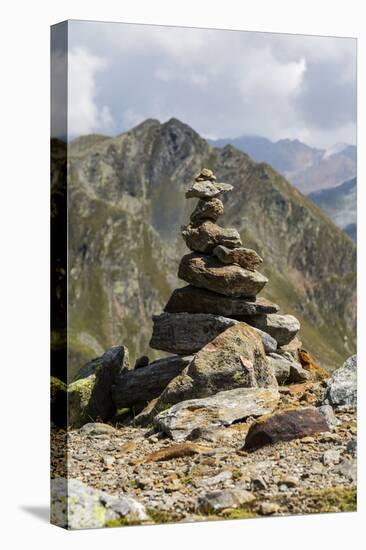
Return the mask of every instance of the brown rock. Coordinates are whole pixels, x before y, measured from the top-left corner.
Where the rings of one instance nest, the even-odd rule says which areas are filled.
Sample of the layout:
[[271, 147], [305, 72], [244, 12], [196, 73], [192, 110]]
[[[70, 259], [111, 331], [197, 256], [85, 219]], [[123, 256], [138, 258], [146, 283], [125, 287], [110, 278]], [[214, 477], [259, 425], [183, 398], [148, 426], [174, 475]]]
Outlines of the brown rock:
[[231, 249], [224, 245], [220, 244], [213, 250], [213, 254], [217, 256], [220, 261], [225, 264], [237, 264], [246, 269], [253, 271], [264, 261], [254, 250], [242, 247]]
[[222, 215], [224, 210], [224, 206], [221, 200], [217, 198], [213, 198], [211, 199], [201, 199], [199, 200], [195, 209], [191, 214], [190, 219], [192, 223], [197, 223], [208, 219], [214, 221], [216, 221], [220, 215]]
[[301, 409], [289, 410], [269, 416], [266, 416], [254, 422], [250, 427], [245, 441], [244, 450], [253, 450], [269, 444], [275, 443], [279, 441], [288, 441], [299, 438], [322, 432], [326, 432], [330, 429], [323, 415], [315, 408], [310, 407]]
[[308, 371], [311, 375], [313, 379], [318, 380], [325, 380], [330, 378], [330, 374], [323, 368], [318, 365], [310, 354], [303, 348], [298, 350], [298, 357], [300, 362], [304, 369]]
[[241, 322], [223, 332], [199, 351], [195, 356], [192, 362], [182, 373], [169, 383], [158, 400], [157, 411], [184, 400], [207, 397], [220, 391], [231, 390], [237, 388], [264, 387], [277, 387], [277, 382], [265, 355], [261, 338], [249, 325]]
[[223, 228], [216, 224], [210, 221], [206, 221], [201, 224], [190, 224], [184, 227], [182, 231], [182, 236], [185, 241], [187, 246], [193, 251], [205, 253], [211, 253], [217, 245], [221, 244], [231, 248], [242, 245], [239, 233], [235, 229], [229, 228]]
[[181, 261], [178, 273], [178, 277], [195, 286], [213, 291], [227, 296], [240, 297], [255, 297], [268, 281], [268, 279], [257, 271], [248, 271], [237, 265], [223, 265], [216, 257], [192, 253], [184, 256]]
[[269, 313], [275, 313], [279, 310], [279, 306], [261, 297], [255, 299], [235, 298], [200, 288], [189, 285], [175, 290], [174, 290], [165, 306], [164, 311], [172, 313], [179, 313], [183, 312], [194, 313], [211, 313], [215, 315], [221, 315], [225, 317], [236, 317]]
[[182, 443], [169, 446], [149, 454], [144, 457], [136, 462], [140, 464], [148, 462], [155, 462], [175, 459], [187, 456], [194, 456], [192, 455], [207, 453], [211, 448], [199, 444], [191, 442], [193, 443]]

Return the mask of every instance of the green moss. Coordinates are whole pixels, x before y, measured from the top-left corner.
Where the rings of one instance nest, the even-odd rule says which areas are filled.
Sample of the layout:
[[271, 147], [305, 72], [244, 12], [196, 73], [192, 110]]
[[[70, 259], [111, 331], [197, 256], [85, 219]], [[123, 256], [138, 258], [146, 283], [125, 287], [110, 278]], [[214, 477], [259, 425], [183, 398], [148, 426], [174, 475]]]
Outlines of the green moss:
[[113, 519], [109, 520], [105, 523], [105, 527], [109, 528], [126, 526], [139, 525], [142, 523], [136, 520], [130, 520], [126, 518], [119, 518], [117, 519]]
[[235, 480], [240, 479], [242, 476], [243, 475], [241, 470], [236, 469], [232, 471], [232, 479]]
[[357, 510], [357, 492], [356, 487], [332, 487], [320, 490], [308, 490], [303, 493], [302, 496], [306, 501], [307, 507], [313, 511], [319, 513], [344, 512], [351, 512]]
[[55, 377], [51, 376], [50, 383], [51, 381], [51, 393], [54, 391], [66, 391], [67, 389], [67, 385], [62, 381]]
[[179, 520], [179, 516], [173, 512], [163, 510], [159, 510], [154, 508], [150, 508], [146, 510], [148, 514], [154, 522], [154, 523], [161, 524], [175, 522]]
[[171, 408], [174, 405], [170, 403], [159, 403], [155, 410], [158, 414], [159, 413]]
[[257, 517], [257, 514], [247, 509], [234, 509], [227, 511], [224, 515], [225, 519], [247, 519]]

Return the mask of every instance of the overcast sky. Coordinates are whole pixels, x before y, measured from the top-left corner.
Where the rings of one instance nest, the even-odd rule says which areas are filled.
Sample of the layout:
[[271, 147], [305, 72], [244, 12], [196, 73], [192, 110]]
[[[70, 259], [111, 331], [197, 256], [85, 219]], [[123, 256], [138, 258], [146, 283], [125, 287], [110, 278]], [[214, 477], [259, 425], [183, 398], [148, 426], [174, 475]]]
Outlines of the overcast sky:
[[136, 125], [147, 118], [156, 118], [163, 122], [174, 116], [188, 124], [206, 138], [235, 137], [245, 134], [260, 135], [273, 140], [284, 138], [299, 139], [311, 145], [326, 148], [338, 142], [356, 143], [356, 39], [182, 28], [124, 24], [72, 21], [69, 26], [69, 137], [89, 133], [118, 134]]

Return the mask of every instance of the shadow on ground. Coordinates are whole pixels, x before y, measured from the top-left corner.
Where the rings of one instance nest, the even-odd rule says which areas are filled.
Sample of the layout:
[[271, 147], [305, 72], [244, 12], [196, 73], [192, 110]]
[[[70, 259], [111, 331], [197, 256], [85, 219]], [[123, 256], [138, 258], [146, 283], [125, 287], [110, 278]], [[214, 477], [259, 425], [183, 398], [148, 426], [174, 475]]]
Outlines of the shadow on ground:
[[21, 506], [20, 509], [25, 512], [39, 519], [44, 522], [49, 523], [50, 519], [50, 510], [49, 506]]

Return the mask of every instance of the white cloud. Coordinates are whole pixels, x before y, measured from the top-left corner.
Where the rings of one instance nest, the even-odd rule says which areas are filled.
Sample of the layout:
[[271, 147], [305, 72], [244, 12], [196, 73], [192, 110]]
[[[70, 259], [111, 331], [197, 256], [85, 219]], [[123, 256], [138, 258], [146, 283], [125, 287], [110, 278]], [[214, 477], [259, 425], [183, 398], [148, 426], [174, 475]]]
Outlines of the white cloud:
[[100, 132], [109, 132], [113, 127], [113, 118], [109, 106], [105, 105], [98, 105], [97, 101], [98, 93], [98, 87], [97, 82], [98, 74], [106, 68], [108, 64], [104, 58], [92, 54], [85, 48], [80, 47], [71, 49], [68, 54], [68, 132], [69, 136]]
[[[336, 140], [354, 143], [356, 126], [355, 93], [356, 52], [354, 39], [183, 28], [125, 24], [71, 22], [69, 40], [73, 48], [86, 48], [97, 61], [94, 68], [94, 84], [103, 82], [103, 89], [94, 90], [92, 104], [98, 113], [90, 116], [89, 128], [101, 125], [100, 113], [103, 106], [107, 106], [113, 116], [116, 132], [122, 132], [144, 118], [157, 118], [162, 121], [172, 117], [177, 117], [205, 136], [233, 137], [245, 134], [257, 134], [273, 139], [306, 137], [310, 145], [329, 147]], [[100, 67], [100, 60], [108, 61], [108, 66]]]

